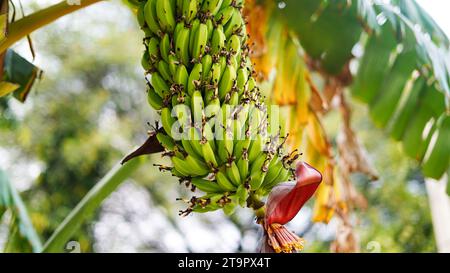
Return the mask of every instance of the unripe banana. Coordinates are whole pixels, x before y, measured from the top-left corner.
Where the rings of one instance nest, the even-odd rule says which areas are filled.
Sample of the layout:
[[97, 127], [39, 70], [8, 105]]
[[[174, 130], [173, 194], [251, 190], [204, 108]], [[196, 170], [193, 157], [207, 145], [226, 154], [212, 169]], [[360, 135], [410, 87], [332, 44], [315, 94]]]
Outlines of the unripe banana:
[[150, 30], [154, 33], [158, 35], [160, 35], [161, 31], [158, 21], [157, 15], [156, 12], [156, 0], [148, 0], [145, 5], [144, 8], [144, 15], [145, 21]]
[[171, 110], [168, 108], [166, 107], [162, 109], [161, 114], [161, 122], [166, 134], [172, 137], [172, 128], [175, 122], [175, 120], [172, 116]]
[[208, 82], [209, 80], [208, 76], [209, 77], [212, 65], [212, 59], [211, 55], [207, 54], [202, 57], [202, 62], [201, 60], [202, 66], [202, 81], [204, 82]]
[[203, 1], [202, 10], [208, 12], [213, 16], [218, 12], [222, 4], [222, 1], [224, 0], [205, 0]]
[[236, 77], [236, 72], [235, 68], [231, 65], [227, 65], [220, 80], [219, 87], [218, 92], [219, 90], [219, 96], [220, 100], [224, 100], [226, 95], [230, 92], [232, 87], [233, 87]]
[[180, 31], [178, 35], [178, 37], [176, 41], [175, 48], [176, 55], [181, 62], [186, 66], [188, 66], [190, 62], [189, 49], [188, 50], [189, 42], [189, 38], [191, 34], [191, 31], [187, 28], [183, 27]]
[[151, 77], [151, 83], [156, 92], [161, 98], [165, 98], [169, 93], [169, 86], [158, 72], [154, 72]]
[[231, 18], [228, 23], [224, 26], [224, 31], [225, 35], [227, 38], [229, 37], [236, 31], [241, 27], [243, 20], [239, 10], [235, 9], [233, 10], [233, 14]]
[[198, 11], [199, 1], [197, 0], [184, 0], [182, 6], [182, 14], [187, 23], [190, 23], [196, 16]]
[[219, 12], [215, 15], [215, 19], [218, 24], [225, 25], [231, 18], [234, 12], [235, 7], [228, 6], [223, 9], [219, 10]]
[[174, 33], [173, 35], [173, 39], [176, 45], [176, 42], [179, 36], [180, 31], [184, 28], [185, 28], [185, 26], [184, 22], [178, 22], [175, 27]]
[[182, 86], [184, 91], [188, 90], [187, 89], [188, 80], [189, 76], [185, 65], [181, 64], [180, 63], [177, 67], [174, 78], [174, 82], [179, 85]]
[[144, 51], [144, 53], [141, 59], [141, 64], [144, 70], [147, 71], [151, 69], [152, 67], [151, 63], [149, 62], [150, 58], [150, 56], [148, 52], [149, 51]]
[[245, 90], [246, 85], [248, 78], [248, 72], [246, 68], [239, 68], [237, 72], [236, 85], [237, 90], [239, 95], [242, 95]]
[[248, 157], [250, 162], [252, 162], [256, 160], [263, 150], [264, 145], [264, 141], [262, 136], [258, 134], [257, 136], [256, 134], [256, 139], [253, 141], [251, 141], [251, 145], [249, 149], [249, 152]]
[[250, 144], [250, 138], [248, 138], [241, 140], [237, 140], [234, 148], [234, 156], [238, 159], [242, 157], [244, 152], [247, 151], [248, 151]]
[[169, 69], [172, 74], [175, 74], [179, 64], [180, 64], [180, 63], [175, 55], [171, 54], [170, 54], [168, 59]]
[[228, 214], [233, 213], [238, 205], [244, 206], [249, 195], [265, 195], [279, 182], [288, 180], [292, 174], [283, 157], [280, 137], [285, 136], [277, 129], [266, 134], [266, 128], [273, 129], [280, 126], [267, 121], [267, 112], [259, 111], [265, 107], [253, 73], [253, 66], [247, 52], [247, 33], [241, 12], [243, 0], [150, 0], [136, 2], [138, 22], [145, 35], [144, 43], [146, 50], [142, 57], [142, 64], [147, 73], [152, 73], [147, 96], [149, 105], [160, 112], [163, 130], [157, 133], [157, 139], [167, 151], [173, 163], [172, 174], [188, 181], [207, 194], [199, 198], [200, 202], [194, 202], [188, 211], [204, 212], [221, 209]]
[[156, 136], [158, 140], [161, 144], [166, 150], [173, 150], [175, 146], [175, 142], [174, 142], [173, 138], [172, 138], [168, 135], [164, 134], [160, 132], [156, 134]]
[[236, 186], [240, 186], [241, 182], [241, 180], [239, 170], [235, 162], [234, 161], [232, 162], [226, 166], [226, 172], [227, 176], [232, 183]]
[[248, 176], [249, 172], [249, 162], [247, 158], [243, 157], [240, 157], [237, 162], [237, 166], [239, 170], [240, 176], [242, 181], [245, 181]]
[[223, 0], [221, 7], [221, 9], [223, 9], [227, 7], [232, 7], [233, 0]]
[[200, 143], [201, 139], [201, 133], [194, 127], [190, 127], [189, 130], [188, 134], [189, 136], [188, 140], [196, 155], [203, 157], [203, 153], [202, 146]]
[[226, 37], [223, 31], [222, 27], [218, 27], [214, 29], [212, 35], [211, 44], [210, 51], [211, 49], [211, 54], [216, 55], [220, 53], [221, 51], [225, 46]]
[[221, 64], [219, 63], [213, 63], [211, 69], [211, 84], [212, 84], [218, 87], [219, 86], [219, 82], [221, 78]]
[[217, 183], [213, 181], [207, 180], [200, 178], [192, 178], [190, 182], [200, 190], [206, 193], [218, 193], [223, 192], [223, 190]]
[[195, 156], [189, 155], [185, 158], [186, 163], [191, 167], [192, 171], [192, 173], [194, 173], [200, 176], [204, 176], [208, 174], [210, 171], [210, 170], [202, 161], [195, 158]]
[[160, 44], [160, 52], [162, 59], [166, 61], [167, 62], [169, 62], [169, 57], [171, 48], [170, 43], [170, 38], [169, 34], [165, 33], [163, 37]]
[[191, 26], [190, 33], [191, 33], [189, 41], [189, 52], [192, 57], [193, 54], [194, 45], [195, 39], [195, 33], [196, 33], [198, 29], [200, 24], [200, 21], [197, 17], [196, 19], [192, 21]]
[[231, 182], [223, 172], [222, 170], [218, 172], [217, 172], [215, 177], [216, 177], [217, 182], [220, 187], [221, 188], [225, 191], [234, 191], [236, 190], [236, 186], [231, 183]]
[[188, 0], [176, 0], [176, 6], [175, 8], [177, 17], [179, 17], [183, 15], [183, 11], [184, 3], [185, 1], [190, 2], [192, 1]]
[[171, 159], [174, 167], [177, 171], [181, 173], [184, 177], [188, 177], [192, 176], [190, 166], [183, 160], [175, 156], [174, 155]]
[[169, 68], [169, 64], [165, 61], [164, 60], [160, 60], [157, 65], [157, 69], [158, 71], [165, 81], [170, 82], [172, 82], [172, 75]]
[[204, 105], [203, 98], [200, 91], [197, 90], [193, 92], [193, 93], [191, 101], [191, 108], [193, 113], [194, 123], [195, 125], [199, 124], [197, 125], [201, 126], [203, 118], [203, 113]]
[[209, 17], [206, 21], [207, 30], [208, 36], [208, 40], [210, 40], [211, 39], [214, 28], [214, 24], [212, 19], [210, 18]]
[[159, 60], [160, 56], [159, 46], [160, 44], [160, 40], [154, 37], [151, 37], [149, 41], [147, 47], [149, 48], [147, 48], [150, 60], [149, 58], [149, 60], [151, 63], [155, 63]]
[[192, 58], [199, 60], [200, 56], [204, 54], [206, 47], [206, 46], [208, 39], [208, 30], [206, 24], [200, 23], [200, 24], [194, 34], [194, 41], [192, 53]]
[[232, 91], [231, 96], [229, 100], [229, 104], [235, 106], [237, 106], [239, 103], [239, 93], [237, 92], [233, 92]]
[[187, 91], [190, 96], [192, 96], [192, 95], [196, 89], [196, 86], [201, 83], [202, 73], [202, 64], [200, 63], [196, 63], [198, 64], [195, 64], [189, 76], [187, 88]]
[[148, 103], [156, 110], [160, 110], [163, 106], [163, 100], [155, 91], [152, 87], [149, 87], [147, 91], [147, 95]]
[[137, 20], [140, 27], [143, 28], [145, 26], [146, 22], [145, 23], [144, 8], [146, 3], [144, 2], [143, 2], [139, 4], [137, 12]]
[[160, 25], [162, 30], [167, 33], [169, 32], [173, 32], [176, 24], [175, 19], [174, 12], [171, 1], [169, 0], [156, 0], [156, 14]]
[[213, 167], [218, 167], [218, 164], [215, 156], [214, 151], [210, 144], [210, 142], [206, 141], [206, 142], [201, 144], [202, 149], [202, 153], [205, 160], [207, 164]]
[[239, 35], [234, 34], [228, 39], [227, 44], [227, 49], [232, 52], [233, 52], [234, 55], [236, 55], [240, 54], [241, 48], [241, 42], [239, 37], [237, 36]]
[[268, 167], [268, 170], [262, 185], [260, 186], [264, 188], [265, 188], [268, 186], [273, 185], [274, 181], [275, 183], [277, 177], [280, 173], [283, 168], [284, 168], [281, 160], [279, 157], [275, 157], [270, 163]]
[[239, 204], [241, 207], [245, 207], [247, 199], [248, 199], [249, 195], [249, 193], [247, 189], [244, 184], [241, 184], [236, 191], [236, 195], [239, 199]]

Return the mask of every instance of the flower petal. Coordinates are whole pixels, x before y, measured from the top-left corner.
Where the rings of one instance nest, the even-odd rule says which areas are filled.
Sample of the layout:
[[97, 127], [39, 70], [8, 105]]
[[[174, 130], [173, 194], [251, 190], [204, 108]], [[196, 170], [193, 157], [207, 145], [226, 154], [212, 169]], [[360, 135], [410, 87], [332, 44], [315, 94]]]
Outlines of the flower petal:
[[270, 225], [273, 223], [277, 223], [283, 225], [293, 219], [302, 207], [310, 198], [314, 193], [322, 180], [322, 176], [319, 171], [304, 162], [300, 162], [297, 166], [296, 171], [296, 182], [288, 182], [282, 183], [274, 187], [269, 196], [266, 205], [266, 217], [265, 224]]

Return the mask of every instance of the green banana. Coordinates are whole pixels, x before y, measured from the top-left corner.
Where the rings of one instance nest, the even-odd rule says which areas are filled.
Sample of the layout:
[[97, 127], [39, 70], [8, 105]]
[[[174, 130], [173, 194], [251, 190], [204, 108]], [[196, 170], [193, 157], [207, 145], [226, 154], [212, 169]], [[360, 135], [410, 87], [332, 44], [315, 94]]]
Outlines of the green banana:
[[174, 140], [170, 136], [159, 132], [156, 136], [158, 140], [166, 150], [172, 150], [175, 148], [175, 144]]
[[201, 92], [196, 90], [197, 91], [194, 91], [192, 95], [191, 106], [192, 112], [194, 119], [194, 124], [198, 124], [201, 125], [202, 123], [203, 117], [203, 113], [204, 105], [203, 98], [201, 94]]
[[191, 170], [189, 165], [183, 160], [175, 156], [171, 158], [174, 168], [179, 172], [185, 177], [190, 177], [191, 175]]
[[218, 193], [223, 192], [223, 190], [216, 182], [207, 180], [200, 178], [192, 178], [190, 182], [200, 190], [206, 193]]
[[218, 24], [225, 25], [231, 18], [234, 12], [235, 7], [228, 6], [223, 9], [219, 10], [219, 12], [215, 15], [215, 19]]
[[189, 23], [196, 17], [198, 11], [199, 1], [197, 0], [184, 0], [182, 4], [182, 14], [186, 22]]
[[172, 73], [170, 72], [169, 65], [166, 61], [162, 60], [160, 60], [157, 65], [157, 67], [158, 71], [165, 81], [170, 82], [172, 81]]
[[168, 32], [173, 32], [175, 27], [176, 22], [175, 21], [174, 11], [170, 0], [156, 0], [156, 14], [162, 30], [167, 33]]
[[224, 31], [225, 35], [227, 38], [229, 37], [236, 31], [240, 28], [243, 22], [243, 20], [239, 10], [235, 9], [233, 10], [233, 14], [231, 18], [228, 23], [224, 26]]
[[200, 20], [197, 18], [192, 21], [190, 31], [191, 33], [189, 41], [189, 47], [188, 45], [190, 55], [192, 56], [193, 54], [194, 44], [196, 36], [195, 33], [196, 33], [198, 29], [200, 24]]
[[245, 181], [248, 176], [249, 172], [249, 162], [247, 158], [241, 157], [243, 158], [238, 159], [237, 164], [237, 166], [239, 170], [240, 176], [242, 181]]
[[160, 43], [160, 52], [162, 59], [166, 61], [167, 62], [169, 62], [169, 57], [171, 48], [170, 43], [170, 38], [169, 34], [165, 33]]
[[222, 1], [224, 0], [205, 0], [204, 2], [203, 0], [202, 10], [208, 12], [213, 16], [218, 12], [222, 4]]
[[234, 161], [230, 163], [229, 166], [226, 166], [226, 172], [227, 176], [232, 183], [236, 186], [240, 186], [241, 182], [241, 180], [239, 170], [235, 162]]
[[171, 110], [167, 107], [166, 107], [161, 110], [161, 122], [166, 134], [172, 137], [172, 128], [175, 123], [175, 119], [172, 116]]
[[[285, 135], [280, 132], [278, 123], [267, 119], [264, 103], [255, 79], [252, 64], [248, 54], [247, 35], [242, 14], [243, 0], [141, 0], [136, 2], [138, 22], [145, 35], [144, 42], [146, 49], [141, 60], [142, 65], [150, 79], [147, 96], [149, 105], [159, 112], [163, 129], [157, 133], [157, 138], [172, 161], [171, 174], [185, 181], [190, 181], [192, 186], [204, 192], [204, 196], [192, 200], [186, 214], [191, 211], [204, 212], [221, 209], [228, 214], [233, 213], [238, 205], [245, 206], [249, 195], [256, 196], [265, 195], [279, 182], [288, 180], [292, 175], [290, 168], [282, 159], [284, 155], [279, 147], [283, 143], [279, 137]], [[277, 129], [266, 134], [265, 129]], [[428, 166], [435, 165], [433, 158]]]
[[220, 100], [224, 100], [226, 95], [230, 92], [234, 84], [235, 78], [236, 80], [236, 72], [235, 68], [231, 65], [227, 65], [220, 80], [219, 87], [219, 96]]
[[192, 52], [192, 58], [197, 60], [204, 54], [206, 47], [206, 46], [208, 39], [208, 32], [207, 25], [202, 23], [200, 23], [194, 34], [194, 40]]
[[196, 87], [200, 82], [201, 84], [202, 72], [202, 64], [200, 63], [196, 63], [198, 64], [195, 64], [189, 76], [187, 87], [187, 92], [191, 97], [196, 89]]
[[205, 54], [202, 59], [201, 64], [202, 62], [202, 81], [204, 82], [208, 82], [211, 69], [212, 65], [212, 59], [211, 55], [207, 54]]
[[144, 51], [144, 53], [141, 59], [141, 64], [143, 68], [145, 71], [149, 71], [152, 67], [151, 63], [149, 62], [150, 58], [150, 56], [148, 52], [149, 51]]
[[233, 34], [228, 40], [227, 45], [227, 49], [233, 53], [234, 55], [238, 55], [240, 53], [241, 49], [241, 41], [237, 34]]
[[160, 35], [161, 31], [161, 29], [159, 25], [157, 16], [156, 11], [156, 0], [148, 0], [145, 5], [144, 8], [144, 15], [145, 21], [149, 29], [155, 34]]
[[231, 183], [231, 182], [223, 172], [224, 171], [218, 171], [215, 176], [218, 184], [224, 191], [234, 191], [236, 190], [236, 186]]
[[218, 164], [215, 156], [214, 151], [209, 142], [206, 141], [205, 143], [201, 143], [202, 153], [205, 160], [207, 164], [213, 167], [218, 167]]
[[187, 90], [188, 79], [189, 77], [188, 72], [185, 65], [181, 64], [180, 63], [177, 67], [174, 78], [174, 82], [179, 85], [182, 86], [183, 91]]
[[180, 31], [178, 39], [176, 40], [175, 51], [176, 55], [181, 62], [186, 66], [188, 66], [190, 62], [189, 49], [188, 51], [189, 38], [191, 34], [191, 31], [187, 28], [182, 27], [184, 28], [180, 30]]
[[197, 160], [194, 156], [188, 155], [185, 159], [186, 163], [190, 166], [191, 170], [191, 172], [197, 174], [201, 176], [203, 176], [207, 175], [210, 171], [210, 170], [203, 162], [198, 159]]
[[147, 99], [149, 104], [156, 110], [160, 110], [163, 106], [163, 102], [162, 98], [158, 95], [152, 87], [149, 87], [147, 91]]
[[169, 94], [170, 90], [169, 91], [170, 88], [163, 78], [158, 72], [154, 72], [152, 75], [151, 80], [152, 87], [153, 87], [158, 95], [162, 98], [166, 97]]
[[211, 54], [216, 55], [220, 53], [225, 46], [226, 37], [221, 27], [218, 27], [213, 30], [213, 31], [210, 50], [211, 50]]

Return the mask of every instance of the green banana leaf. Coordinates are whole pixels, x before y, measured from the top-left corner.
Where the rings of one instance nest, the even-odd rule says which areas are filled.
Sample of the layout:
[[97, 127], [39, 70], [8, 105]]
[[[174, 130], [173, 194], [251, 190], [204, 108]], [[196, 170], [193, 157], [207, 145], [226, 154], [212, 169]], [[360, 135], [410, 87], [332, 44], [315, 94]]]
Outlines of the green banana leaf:
[[42, 244], [31, 222], [25, 205], [18, 192], [10, 182], [5, 172], [0, 169], [0, 220], [6, 211], [11, 211], [11, 216], [8, 239], [5, 250], [7, 252], [14, 252], [25, 249], [30, 249], [34, 252], [40, 252], [42, 249]]
[[321, 64], [321, 69], [331, 75], [339, 74], [353, 57], [352, 51], [357, 44], [361, 45], [364, 49], [351, 89], [353, 96], [368, 105], [371, 117], [376, 125], [387, 130], [393, 138], [402, 142], [405, 153], [419, 161], [422, 165], [424, 175], [434, 178], [439, 178], [449, 169], [450, 153], [448, 145], [448, 121], [450, 110], [450, 60], [449, 41], [443, 31], [425, 11], [413, 0], [394, 0], [389, 3], [381, 0], [356, 0], [352, 1], [340, 0], [331, 1], [303, 0], [284, 0], [285, 5], [278, 10], [290, 28], [299, 38], [301, 45], [307, 54]]
[[4, 56], [3, 63], [3, 73], [2, 80], [0, 83], [0, 97], [5, 96], [13, 92], [14, 97], [20, 101], [24, 103], [36, 79], [41, 77], [41, 70], [9, 48]]
[[348, 1], [344, 0], [328, 1], [306, 0], [287, 0], [285, 8], [280, 10], [282, 17], [286, 18], [288, 26], [298, 34], [302, 46], [310, 56], [321, 61], [322, 68], [331, 74], [338, 74], [352, 56], [351, 52], [354, 45], [359, 41], [363, 28], [358, 20], [356, 6], [348, 6]]

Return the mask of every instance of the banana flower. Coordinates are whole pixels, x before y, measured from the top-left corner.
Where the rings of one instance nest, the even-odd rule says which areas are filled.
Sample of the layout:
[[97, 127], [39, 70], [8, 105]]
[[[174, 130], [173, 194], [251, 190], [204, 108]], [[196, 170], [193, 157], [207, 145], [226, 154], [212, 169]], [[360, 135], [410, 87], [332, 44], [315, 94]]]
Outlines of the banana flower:
[[322, 176], [320, 172], [305, 162], [300, 162], [296, 168], [296, 181], [285, 182], [278, 185], [273, 188], [267, 200], [265, 216], [263, 220], [264, 234], [260, 252], [284, 252], [289, 253], [303, 250], [304, 240], [292, 232], [287, 229], [284, 225], [293, 219], [306, 202], [311, 198], [322, 180]]

